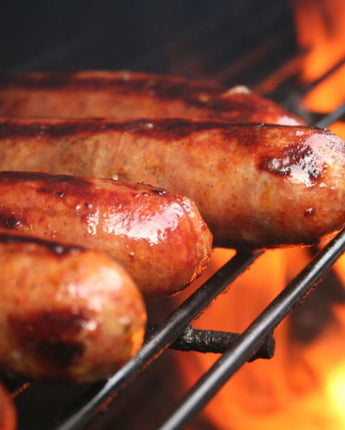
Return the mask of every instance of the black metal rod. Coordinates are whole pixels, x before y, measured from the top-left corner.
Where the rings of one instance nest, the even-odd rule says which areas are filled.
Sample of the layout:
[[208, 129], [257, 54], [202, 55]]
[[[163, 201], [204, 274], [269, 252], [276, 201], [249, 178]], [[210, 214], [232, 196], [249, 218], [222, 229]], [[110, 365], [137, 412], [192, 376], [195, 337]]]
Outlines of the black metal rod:
[[203, 376], [187, 394], [173, 413], [157, 430], [179, 430], [196, 415], [239, 368], [245, 363], [267, 335], [283, 320], [293, 308], [297, 306], [309, 291], [314, 287], [316, 283], [331, 267], [336, 260], [345, 251], [345, 228], [325, 247], [277, 297], [253, 322], [240, 337], [237, 343], [224, 354]]
[[344, 102], [337, 108], [325, 116], [314, 125], [317, 127], [327, 127], [342, 117], [345, 113], [345, 102]]
[[[181, 351], [194, 351], [204, 353], [214, 353], [221, 354], [227, 351], [237, 340], [240, 335], [239, 333], [228, 332], [215, 330], [196, 329], [189, 324], [183, 331], [181, 335], [170, 346], [170, 348]], [[275, 348], [275, 342], [273, 336], [268, 336], [260, 347], [253, 355], [250, 359], [250, 361], [260, 358], [268, 359], [273, 357]], [[147, 341], [152, 336], [154, 336], [158, 325], [153, 325], [149, 324], [146, 330]]]
[[334, 65], [328, 69], [323, 74], [313, 81], [301, 87], [298, 92], [299, 92], [300, 98], [304, 96], [315, 88], [329, 77], [344, 65], [345, 65], [345, 57], [344, 57], [340, 60]]
[[183, 331], [187, 324], [202, 312], [203, 309], [232, 282], [255, 261], [262, 252], [254, 253], [239, 252], [173, 312], [170, 317], [160, 324], [154, 335], [139, 351], [129, 362], [109, 379], [104, 384], [88, 402], [84, 403], [78, 410], [74, 410], [64, 422], [55, 428], [55, 430], [80, 430], [98, 413], [103, 403], [111, 396], [115, 396], [159, 355], [175, 341]]
[[300, 102], [302, 98], [310, 92], [320, 84], [328, 78], [345, 64], [345, 57], [340, 60], [333, 66], [316, 79], [313, 81], [301, 87], [296, 91], [293, 91], [287, 99], [280, 104], [289, 109], [293, 109]]

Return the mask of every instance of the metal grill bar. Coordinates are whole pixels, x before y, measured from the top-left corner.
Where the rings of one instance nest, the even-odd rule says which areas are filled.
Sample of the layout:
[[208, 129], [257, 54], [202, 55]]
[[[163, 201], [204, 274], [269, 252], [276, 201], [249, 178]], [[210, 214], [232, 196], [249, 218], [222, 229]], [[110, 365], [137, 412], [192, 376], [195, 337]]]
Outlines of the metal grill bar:
[[344, 102], [336, 109], [324, 117], [315, 124], [315, 126], [320, 127], [327, 127], [339, 119], [344, 115], [345, 115], [345, 102]]
[[[216, 353], [225, 353], [234, 344], [235, 344], [240, 334], [236, 333], [220, 331], [196, 329], [189, 325], [185, 328], [183, 332], [175, 342], [169, 346], [170, 348], [182, 351], [195, 351], [205, 353], [209, 352]], [[253, 361], [259, 358], [272, 358], [274, 354], [275, 344], [273, 336], [268, 336], [265, 341], [253, 356], [247, 361]], [[147, 329], [150, 335], [151, 328], [154, 329], [150, 325]]]
[[[290, 95], [288, 96], [286, 100], [282, 101], [280, 104], [286, 108], [286, 109], [299, 110], [298, 106], [301, 102], [302, 98], [323, 82], [343, 66], [345, 65], [345, 57], [338, 61], [334, 66], [327, 70], [315, 80], [303, 86], [296, 91], [292, 91]], [[330, 121], [330, 123], [334, 121]]]
[[321, 76], [310, 83], [305, 85], [298, 91], [300, 99], [311, 91], [333, 74], [343, 66], [345, 65], [345, 57], [344, 57], [333, 66], [325, 71]]

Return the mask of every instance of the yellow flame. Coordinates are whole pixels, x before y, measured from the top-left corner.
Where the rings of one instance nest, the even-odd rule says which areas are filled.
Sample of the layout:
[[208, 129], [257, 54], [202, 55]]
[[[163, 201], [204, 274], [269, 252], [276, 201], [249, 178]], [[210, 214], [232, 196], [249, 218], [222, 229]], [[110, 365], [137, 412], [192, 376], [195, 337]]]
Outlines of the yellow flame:
[[345, 389], [345, 363], [344, 363], [332, 371], [325, 385], [325, 390], [328, 400], [327, 404], [329, 404], [334, 414], [337, 418], [340, 425], [342, 425], [342, 428], [345, 428], [345, 413], [344, 409]]

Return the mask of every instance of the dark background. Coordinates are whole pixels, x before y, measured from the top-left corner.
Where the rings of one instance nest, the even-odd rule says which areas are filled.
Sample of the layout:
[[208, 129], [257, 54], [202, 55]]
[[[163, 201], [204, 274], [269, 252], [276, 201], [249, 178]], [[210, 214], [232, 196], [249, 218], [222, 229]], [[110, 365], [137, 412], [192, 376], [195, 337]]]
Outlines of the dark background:
[[265, 74], [257, 63], [255, 72], [235, 63], [255, 51], [260, 64], [260, 55], [269, 54], [272, 67], [287, 51], [295, 48], [293, 25], [289, 2], [282, 0], [216, 0], [164, 1], [156, 0], [102, 1], [78, 0], [46, 1], [38, 0], [1, 0], [0, 20], [0, 72], [7, 73], [40, 70], [119, 69], [144, 70], [150, 72], [182, 75], [188, 77], [237, 82], [239, 76], [219, 76], [219, 72], [234, 64], [238, 68], [242, 83], [255, 84]]

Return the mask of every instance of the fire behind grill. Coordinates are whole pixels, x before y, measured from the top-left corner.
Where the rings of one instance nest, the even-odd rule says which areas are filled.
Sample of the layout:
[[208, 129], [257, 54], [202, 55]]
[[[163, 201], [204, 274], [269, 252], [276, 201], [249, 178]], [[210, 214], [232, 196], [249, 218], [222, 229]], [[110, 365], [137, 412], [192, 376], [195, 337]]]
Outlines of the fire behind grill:
[[[164, 8], [159, 1], [132, 2], [114, 7], [110, 2], [98, 2], [98, 9], [92, 9], [90, 3], [75, 0], [67, 8], [57, 4], [54, 10], [33, 1], [30, 6], [22, 4], [22, 12], [18, 14], [18, 5], [7, 4], [7, 18], [0, 30], [4, 39], [10, 35], [15, 16], [18, 25], [30, 28], [24, 43], [18, 43], [12, 32], [12, 42], [2, 49], [2, 72], [17, 72], [30, 70], [99, 68], [112, 69], [127, 68], [213, 80], [230, 86], [238, 83], [260, 88], [269, 88], [267, 95], [299, 114], [310, 124], [326, 127], [344, 115], [345, 105], [324, 117], [316, 117], [301, 109], [300, 98], [313, 87], [299, 87], [296, 80], [300, 54], [294, 45], [293, 28], [288, 2], [266, 1], [259, 11], [255, 1], [231, 2], [215, 2], [199, 1], [179, 10], [174, 9], [174, 2], [166, 2]], [[255, 260], [261, 257], [260, 253], [238, 253], [179, 307], [168, 311], [161, 324], [154, 326], [138, 355], [107, 381], [86, 387], [63, 387], [34, 384], [16, 385], [12, 380], [7, 383], [12, 392], [18, 391], [16, 399], [19, 412], [19, 429], [35, 428], [61, 430], [130, 428], [121, 423], [98, 419], [95, 425], [93, 418], [102, 410], [111, 415], [111, 404], [108, 411], [104, 408], [113, 396], [117, 397], [113, 404], [119, 402], [129, 389], [130, 395], [124, 400], [131, 403], [122, 409], [129, 415], [137, 413], [141, 401], [131, 389], [136, 383], [143, 393], [147, 380], [139, 381], [151, 368], [166, 371], [170, 346], [186, 349], [215, 350], [221, 353], [219, 360], [186, 395], [179, 393], [181, 400], [178, 406], [165, 405], [159, 428], [166, 430], [184, 427], [192, 420], [225, 382], [247, 361], [256, 356], [271, 357], [274, 349], [271, 335], [278, 324], [303, 298], [325, 274], [345, 249], [345, 233], [341, 232], [326, 248], [313, 258], [311, 262], [253, 322], [244, 333], [236, 335], [218, 332], [196, 332], [188, 325], [232, 282], [251, 265], [255, 268]], [[268, 78], [291, 60], [296, 65], [295, 70], [272, 87], [267, 85]], [[43, 405], [53, 403], [53, 407], [33, 412], [31, 404], [39, 404], [33, 398], [41, 399]], [[207, 423], [200, 420], [195, 428], [209, 430]], [[151, 416], [156, 407], [152, 404]]]

